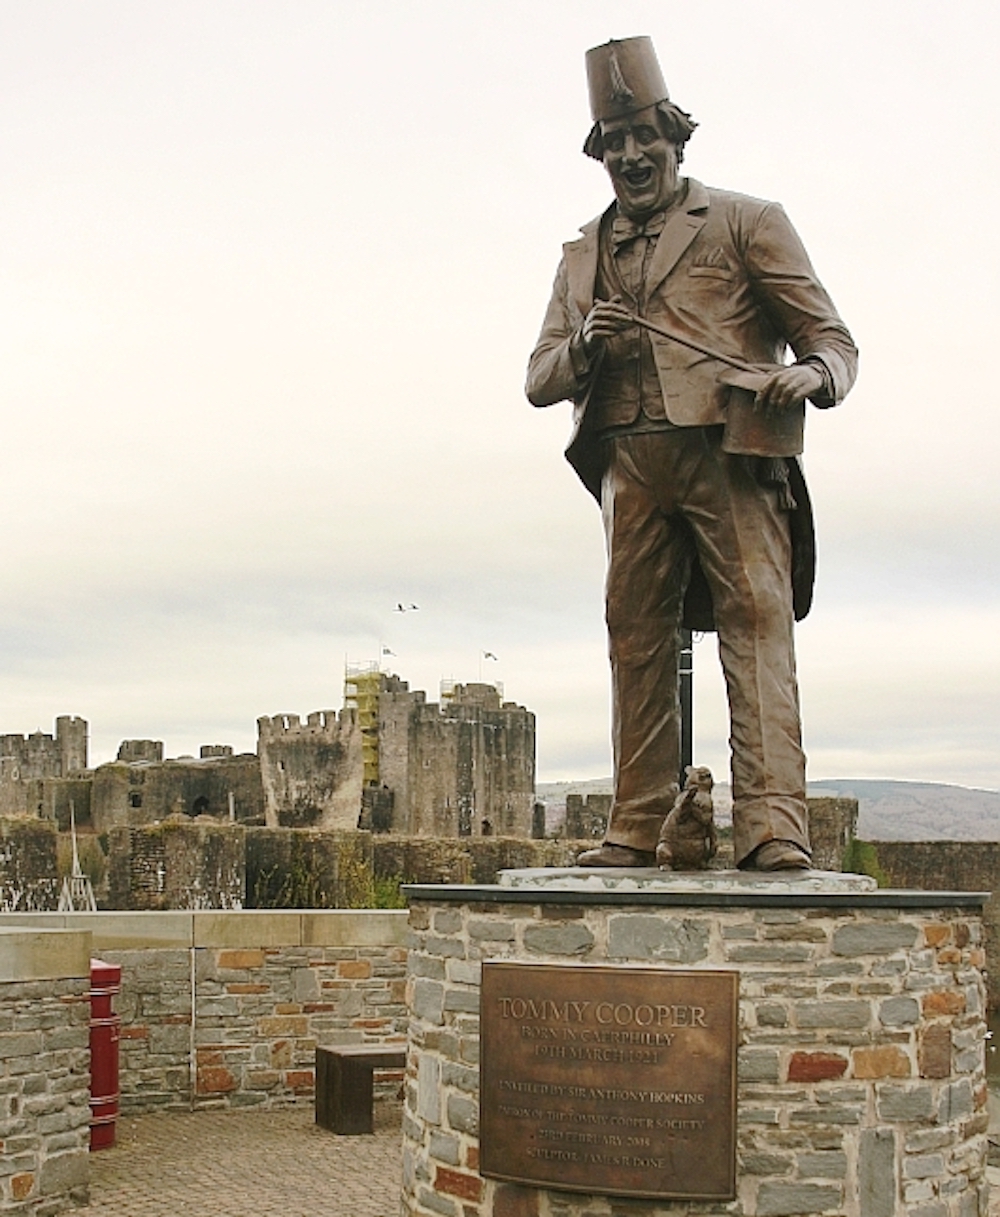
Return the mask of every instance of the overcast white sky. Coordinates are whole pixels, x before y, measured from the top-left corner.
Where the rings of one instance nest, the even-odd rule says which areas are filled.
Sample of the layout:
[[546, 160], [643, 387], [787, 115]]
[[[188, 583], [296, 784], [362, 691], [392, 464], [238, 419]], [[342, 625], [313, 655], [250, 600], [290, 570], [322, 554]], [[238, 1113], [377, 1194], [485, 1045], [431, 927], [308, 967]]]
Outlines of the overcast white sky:
[[[341, 706], [344, 661], [374, 659], [385, 644], [397, 673], [435, 698], [440, 677], [502, 679], [508, 697], [537, 711], [539, 778], [598, 776], [609, 772], [607, 673], [602, 618], [603, 547], [597, 509], [562, 458], [569, 407], [532, 411], [522, 381], [562, 244], [611, 197], [601, 167], [579, 153], [588, 126], [583, 51], [610, 37], [652, 34], [673, 97], [700, 121], [685, 167], [701, 181], [783, 201], [862, 351], [861, 379], [843, 408], [809, 417], [806, 464], [818, 519], [820, 567], [815, 609], [798, 633], [809, 776], [880, 776], [1000, 787], [1000, 593], [998, 587], [1000, 262], [999, 7], [994, 1], [710, 0], [694, 6], [622, 0], [287, 0], [6, 0], [0, 6], [0, 563], [0, 731], [50, 730], [59, 712], [90, 719], [93, 760], [110, 759], [122, 737], [162, 737], [171, 756], [212, 741], [253, 749], [257, 715]], [[726, 775], [725, 717], [713, 637], [697, 646], [697, 760]]]

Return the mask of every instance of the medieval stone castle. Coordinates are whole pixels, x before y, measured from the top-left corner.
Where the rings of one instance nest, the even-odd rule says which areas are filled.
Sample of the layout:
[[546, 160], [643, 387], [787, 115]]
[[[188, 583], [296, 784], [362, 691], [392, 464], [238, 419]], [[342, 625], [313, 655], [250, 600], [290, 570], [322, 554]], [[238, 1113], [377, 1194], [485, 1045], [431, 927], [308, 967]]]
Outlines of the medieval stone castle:
[[36, 816], [68, 828], [71, 812], [77, 824], [102, 834], [117, 826], [141, 826], [179, 815], [252, 825], [349, 830], [359, 827], [413, 836], [459, 837], [501, 835], [532, 836], [535, 776], [535, 715], [524, 707], [503, 700], [498, 685], [443, 683], [440, 703], [429, 703], [424, 692], [409, 689], [408, 683], [373, 666], [348, 671], [344, 709], [316, 711], [302, 722], [297, 715], [283, 714], [259, 718], [257, 752], [235, 755], [228, 745], [203, 745], [199, 757], [164, 758], [161, 741], [123, 740], [115, 761], [88, 769], [88, 722], [78, 717], [58, 717], [54, 734], [0, 735], [0, 816]]

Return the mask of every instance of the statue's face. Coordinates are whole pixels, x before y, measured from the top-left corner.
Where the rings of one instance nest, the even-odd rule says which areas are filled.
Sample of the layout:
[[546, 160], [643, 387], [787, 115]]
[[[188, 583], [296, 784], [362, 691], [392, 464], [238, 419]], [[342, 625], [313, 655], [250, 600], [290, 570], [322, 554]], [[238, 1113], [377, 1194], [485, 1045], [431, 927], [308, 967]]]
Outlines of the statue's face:
[[677, 147], [662, 135], [655, 107], [650, 107], [619, 119], [601, 122], [601, 132], [604, 149], [603, 163], [610, 177], [620, 208], [628, 216], [639, 219], [667, 206], [677, 192], [678, 176]]

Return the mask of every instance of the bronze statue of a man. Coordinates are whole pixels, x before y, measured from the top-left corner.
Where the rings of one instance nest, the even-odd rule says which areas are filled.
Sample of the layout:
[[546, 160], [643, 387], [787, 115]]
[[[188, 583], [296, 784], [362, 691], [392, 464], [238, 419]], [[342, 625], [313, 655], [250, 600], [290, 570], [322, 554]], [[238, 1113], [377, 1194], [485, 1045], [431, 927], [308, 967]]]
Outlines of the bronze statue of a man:
[[805, 401], [827, 408], [844, 399], [856, 376], [857, 350], [780, 205], [705, 186], [678, 173], [695, 122], [670, 101], [650, 38], [609, 42], [586, 53], [593, 126], [583, 151], [605, 164], [616, 201], [565, 247], [544, 324], [529, 365], [527, 395], [536, 407], [572, 399], [575, 425], [566, 456], [602, 507], [608, 550], [606, 609], [613, 686], [614, 799], [604, 845], [580, 855], [580, 865], [654, 866], [658, 831], [676, 796], [680, 743], [678, 664], [681, 627], [717, 631], [730, 708], [735, 859], [742, 868], [768, 870], [808, 868], [810, 859], [792, 621], [806, 615], [812, 595], [814, 552], [811, 511], [800, 467]]

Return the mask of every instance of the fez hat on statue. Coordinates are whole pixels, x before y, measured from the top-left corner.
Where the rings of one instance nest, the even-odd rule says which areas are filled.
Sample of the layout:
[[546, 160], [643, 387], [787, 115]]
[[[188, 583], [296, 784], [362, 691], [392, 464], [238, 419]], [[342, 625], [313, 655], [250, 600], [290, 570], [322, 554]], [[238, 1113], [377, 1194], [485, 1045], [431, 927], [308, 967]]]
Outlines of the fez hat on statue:
[[592, 117], [595, 123], [621, 117], [670, 99], [650, 36], [640, 36], [621, 40], [614, 40], [586, 51], [586, 67]]

